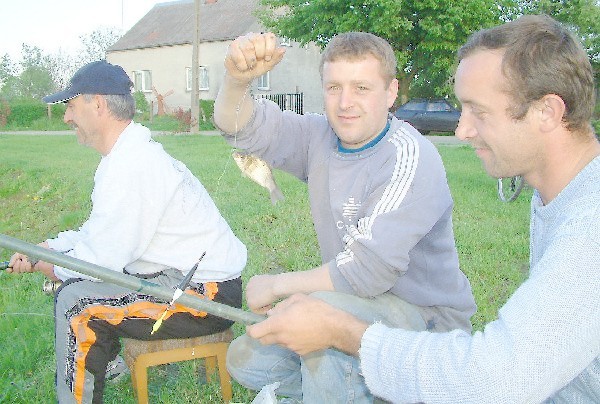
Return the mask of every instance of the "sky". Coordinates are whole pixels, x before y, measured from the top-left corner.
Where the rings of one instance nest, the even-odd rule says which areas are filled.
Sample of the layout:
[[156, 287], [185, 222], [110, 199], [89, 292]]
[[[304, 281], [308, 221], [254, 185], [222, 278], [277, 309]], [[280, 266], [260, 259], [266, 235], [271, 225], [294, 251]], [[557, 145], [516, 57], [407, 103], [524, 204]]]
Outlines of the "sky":
[[81, 47], [80, 36], [89, 34], [97, 29], [109, 27], [120, 29], [124, 33], [136, 23], [156, 4], [171, 0], [0, 0], [0, 57], [8, 53], [13, 62], [20, 60], [22, 43], [42, 49], [44, 54], [53, 54], [61, 51], [65, 53], [72, 53]]

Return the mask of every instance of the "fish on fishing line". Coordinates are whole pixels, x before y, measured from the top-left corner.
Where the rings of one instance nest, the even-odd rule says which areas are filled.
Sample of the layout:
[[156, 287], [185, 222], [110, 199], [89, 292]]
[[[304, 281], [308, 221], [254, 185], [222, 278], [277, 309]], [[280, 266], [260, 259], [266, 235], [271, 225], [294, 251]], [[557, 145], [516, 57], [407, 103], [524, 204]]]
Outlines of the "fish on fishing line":
[[283, 194], [279, 187], [276, 183], [270, 166], [263, 160], [253, 155], [237, 151], [233, 151], [232, 156], [243, 175], [265, 188], [269, 191], [272, 204], [274, 205], [279, 201], [284, 199]]

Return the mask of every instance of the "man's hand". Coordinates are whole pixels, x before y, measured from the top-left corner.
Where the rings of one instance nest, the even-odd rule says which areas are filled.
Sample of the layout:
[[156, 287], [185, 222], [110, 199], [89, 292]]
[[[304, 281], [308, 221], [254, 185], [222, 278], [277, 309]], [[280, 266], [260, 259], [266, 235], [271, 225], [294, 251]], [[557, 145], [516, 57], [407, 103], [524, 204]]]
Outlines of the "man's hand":
[[34, 268], [37, 263], [37, 260], [30, 260], [26, 255], [19, 253], [14, 253], [9, 262], [9, 266], [6, 270], [6, 272], [11, 273], [21, 273], [36, 272]]
[[274, 287], [277, 275], [257, 275], [252, 277], [251, 278], [246, 287], [246, 298], [249, 309], [256, 313], [263, 314], [273, 307], [271, 306], [277, 299], [279, 297], [274, 294]]
[[247, 83], [271, 70], [277, 64], [281, 61], [285, 52], [285, 48], [277, 46], [277, 37], [272, 33], [249, 33], [235, 39], [229, 46], [225, 59], [225, 66], [228, 74], [233, 78], [240, 82]]
[[248, 335], [266, 345], [273, 344], [278, 344], [301, 355], [333, 347], [351, 355], [357, 355], [362, 337], [368, 325], [348, 313], [333, 307], [319, 299], [301, 294], [296, 294], [279, 303], [272, 309], [267, 312], [268, 318], [260, 323], [248, 326], [246, 330]]
[[274, 275], [256, 275], [251, 278], [246, 287], [246, 298], [249, 308], [254, 312], [261, 314], [266, 313], [278, 299], [284, 298], [297, 293], [309, 294], [316, 291], [333, 291], [334, 289], [329, 273], [328, 265], [326, 264], [310, 270], [286, 272]]
[[[9, 262], [9, 266], [5, 271], [9, 273], [19, 273], [42, 272], [48, 279], [55, 281], [59, 280], [54, 273], [54, 265], [50, 263], [30, 258], [23, 254], [19, 253], [14, 253]], [[46, 242], [38, 243], [38, 246], [45, 248], [50, 248]]]

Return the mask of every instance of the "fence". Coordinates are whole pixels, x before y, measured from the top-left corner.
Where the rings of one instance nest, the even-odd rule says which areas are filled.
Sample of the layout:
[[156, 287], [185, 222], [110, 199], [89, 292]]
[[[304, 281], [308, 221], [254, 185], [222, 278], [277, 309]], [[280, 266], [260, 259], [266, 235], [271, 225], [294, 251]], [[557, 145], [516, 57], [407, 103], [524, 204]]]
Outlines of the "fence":
[[299, 114], [304, 114], [303, 99], [303, 93], [289, 93], [285, 94], [257, 94], [253, 96], [257, 99], [261, 98], [265, 98], [270, 100], [278, 104], [282, 110], [291, 110]]

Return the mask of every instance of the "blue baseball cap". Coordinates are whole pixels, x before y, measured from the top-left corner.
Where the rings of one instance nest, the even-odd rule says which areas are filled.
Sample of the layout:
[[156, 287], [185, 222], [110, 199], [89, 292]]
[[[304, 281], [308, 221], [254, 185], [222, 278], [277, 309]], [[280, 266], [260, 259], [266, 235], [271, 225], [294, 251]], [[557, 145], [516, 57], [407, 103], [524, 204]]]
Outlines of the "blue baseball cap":
[[117, 65], [113, 65], [104, 60], [88, 63], [80, 68], [73, 76], [70, 81], [68, 88], [64, 90], [43, 98], [44, 102], [50, 104], [65, 102], [81, 94], [123, 95], [124, 94], [130, 94], [133, 84], [123, 68]]

